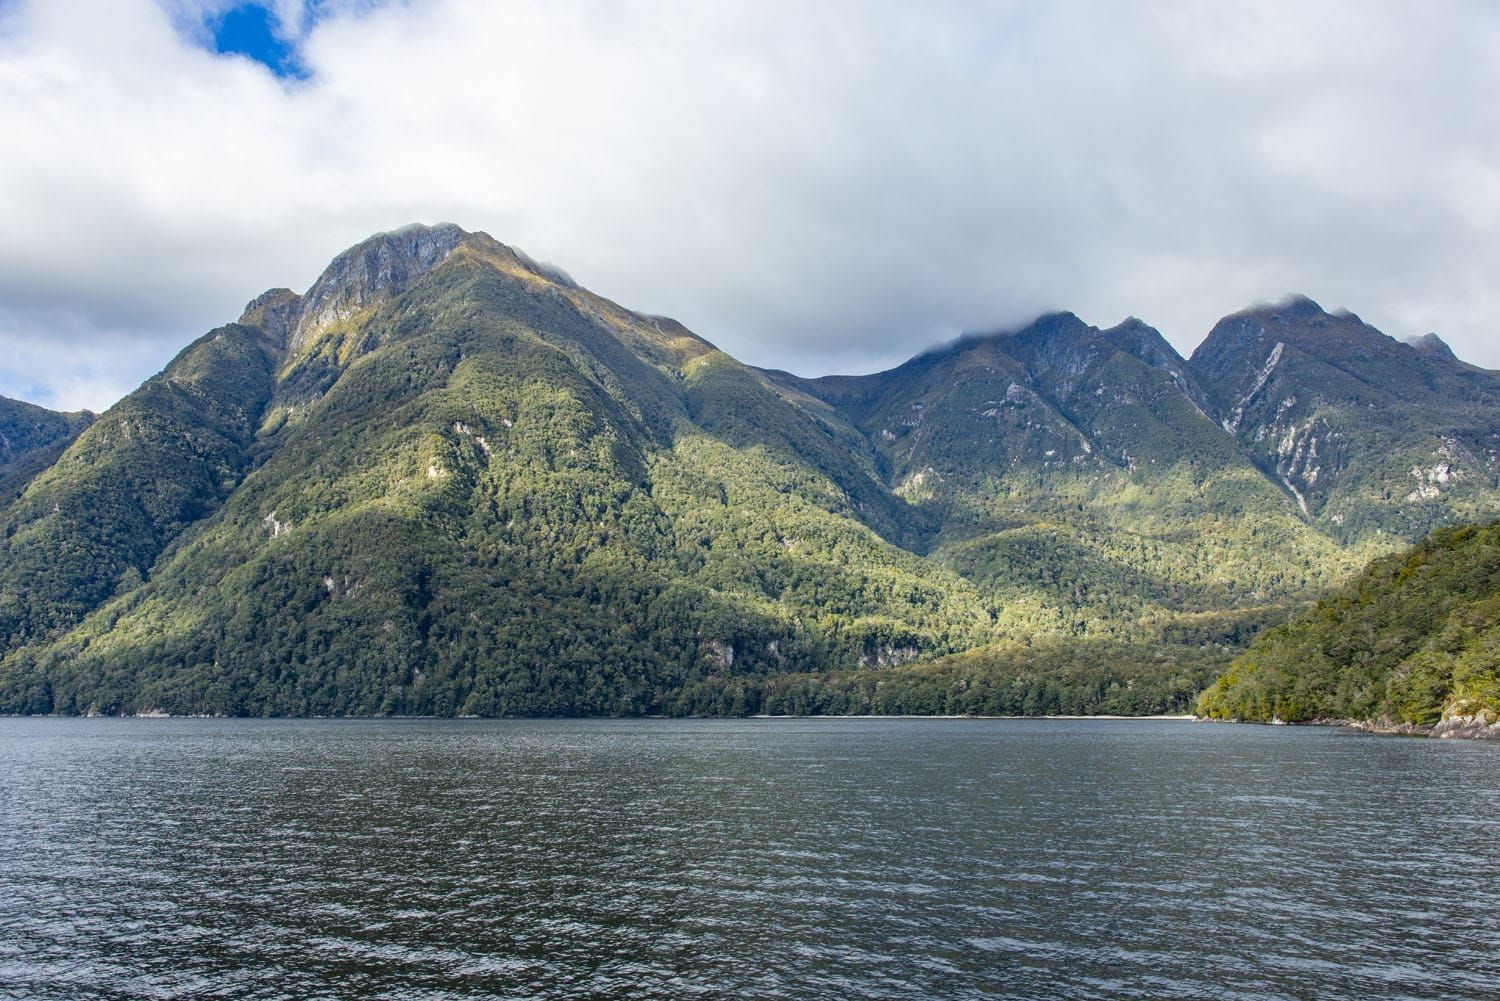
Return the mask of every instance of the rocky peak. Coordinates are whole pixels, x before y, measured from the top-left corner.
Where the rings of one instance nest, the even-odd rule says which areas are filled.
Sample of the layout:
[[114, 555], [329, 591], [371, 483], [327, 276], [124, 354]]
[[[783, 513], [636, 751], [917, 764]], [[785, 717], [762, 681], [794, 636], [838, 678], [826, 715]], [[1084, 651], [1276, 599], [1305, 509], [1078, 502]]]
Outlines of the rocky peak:
[[1371, 338], [1390, 340], [1352, 315], [1330, 314], [1306, 295], [1292, 295], [1277, 303], [1254, 306], [1222, 318], [1188, 360], [1194, 374], [1212, 388], [1228, 404], [1263, 384], [1288, 345], [1324, 361], [1346, 355], [1369, 344]]
[[1017, 357], [1052, 358], [1055, 362], [1074, 357], [1081, 351], [1086, 351], [1096, 341], [1099, 331], [1086, 323], [1073, 313], [1064, 311], [1044, 314], [1028, 325], [1004, 337], [1003, 341], [1008, 351]]
[[1271, 306], [1261, 306], [1228, 317], [1219, 325], [1243, 334], [1251, 328], [1258, 328], [1257, 339], [1283, 342], [1323, 361], [1334, 363], [1380, 358], [1395, 359], [1405, 353], [1397, 341], [1361, 320], [1359, 316], [1346, 310], [1326, 311], [1310, 298], [1298, 295]]
[[389, 232], [377, 234], [338, 255], [303, 297], [300, 316], [290, 339], [290, 348], [294, 350], [304, 345], [318, 332], [381, 300], [400, 294], [413, 281], [443, 261], [470, 236], [457, 225], [444, 223], [432, 226], [413, 225]]
[[1008, 352], [1025, 366], [1037, 384], [1060, 399], [1066, 398], [1076, 386], [1080, 377], [1094, 362], [1113, 349], [1099, 337], [1100, 332], [1069, 311], [1043, 315], [1030, 325], [1012, 335], [1007, 344]]
[[285, 346], [301, 314], [302, 297], [286, 288], [275, 288], [265, 292], [247, 304], [238, 322], [246, 325], [259, 327], [279, 345]]
[[1449, 345], [1435, 333], [1430, 332], [1424, 335], [1410, 338], [1405, 342], [1425, 356], [1456, 361], [1456, 356]]
[[1102, 331], [1100, 336], [1119, 350], [1166, 374], [1199, 411], [1212, 420], [1217, 420], [1218, 406], [1212, 395], [1193, 376], [1188, 363], [1162, 335], [1159, 331], [1132, 315], [1116, 326]]
[[1180, 372], [1185, 368], [1186, 362], [1155, 328], [1133, 316], [1127, 318], [1116, 326], [1102, 331], [1101, 336], [1117, 348], [1156, 368], [1172, 372]]
[[1015, 339], [1076, 339], [1095, 330], [1070, 311], [1056, 311], [1043, 314], [1026, 326], [1014, 332], [1011, 336]]
[[1309, 297], [1299, 293], [1292, 293], [1279, 302], [1266, 307], [1260, 307], [1256, 312], [1268, 314], [1273, 321], [1305, 321], [1313, 318], [1329, 315], [1320, 305]]
[[1239, 427], [1238, 411], [1248, 414], [1256, 408], [1253, 401], [1274, 393], [1278, 405], [1295, 398], [1303, 408], [1318, 400], [1358, 408], [1417, 404], [1441, 408], [1470, 404], [1493, 406], [1498, 397], [1494, 376], [1460, 362], [1435, 334], [1403, 344], [1346, 311], [1326, 312], [1305, 297], [1238, 313], [1222, 319], [1189, 359], [1193, 374], [1218, 396], [1227, 427]]

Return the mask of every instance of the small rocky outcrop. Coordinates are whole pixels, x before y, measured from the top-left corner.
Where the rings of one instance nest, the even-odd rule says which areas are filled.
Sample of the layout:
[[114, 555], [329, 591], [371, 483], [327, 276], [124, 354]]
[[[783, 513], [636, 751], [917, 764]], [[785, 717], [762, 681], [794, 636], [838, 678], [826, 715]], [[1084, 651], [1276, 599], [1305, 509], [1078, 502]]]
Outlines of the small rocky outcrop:
[[1433, 737], [1443, 739], [1455, 738], [1476, 739], [1500, 739], [1500, 717], [1487, 710], [1480, 710], [1476, 713], [1447, 716], [1437, 723], [1429, 725], [1405, 722], [1396, 722], [1386, 718], [1367, 720], [1319, 720], [1314, 722], [1343, 726], [1356, 730], [1376, 734]]
[[1500, 739], [1500, 717], [1493, 716], [1488, 710], [1483, 710], [1471, 715], [1455, 715], [1444, 719], [1432, 728], [1430, 735], [1441, 738], [1461, 737], [1466, 738]]

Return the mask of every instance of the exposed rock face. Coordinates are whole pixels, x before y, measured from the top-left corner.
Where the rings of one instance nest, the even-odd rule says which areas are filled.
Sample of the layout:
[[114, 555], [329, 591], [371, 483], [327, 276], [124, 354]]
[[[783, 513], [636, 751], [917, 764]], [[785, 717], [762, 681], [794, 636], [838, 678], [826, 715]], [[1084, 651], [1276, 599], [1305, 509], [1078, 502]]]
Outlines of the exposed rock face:
[[470, 235], [456, 225], [446, 223], [433, 226], [414, 225], [372, 237], [337, 256], [302, 299], [299, 318], [290, 338], [289, 349], [295, 353], [320, 331], [383, 299], [400, 294], [410, 283], [447, 258]]
[[283, 288], [270, 289], [247, 304], [240, 319], [240, 323], [259, 327], [280, 346], [285, 346], [301, 315], [303, 298], [290, 290]]
[[859, 664], [860, 668], [886, 668], [899, 666], [917, 659], [922, 652], [915, 647], [901, 646], [888, 643], [878, 645], [875, 649], [866, 651], [860, 655]]
[[1033, 380], [1062, 402], [1068, 400], [1079, 386], [1082, 376], [1112, 348], [1097, 336], [1098, 332], [1069, 311], [1045, 316], [1010, 337], [1007, 345], [1008, 353], [1025, 365]]
[[1488, 712], [1482, 711], [1474, 715], [1456, 715], [1443, 720], [1432, 728], [1431, 735], [1442, 738], [1452, 738], [1456, 737], [1490, 739], [1500, 739], [1500, 719], [1492, 718]]
[[1250, 309], [1222, 319], [1190, 359], [1191, 369], [1217, 401], [1219, 421], [1258, 466], [1293, 497], [1302, 513], [1343, 542], [1377, 534], [1414, 538], [1449, 519], [1455, 508], [1473, 521], [1485, 518], [1500, 471], [1496, 456], [1500, 443], [1500, 378], [1456, 360], [1437, 337], [1424, 338], [1415, 344], [1396, 341], [1347, 312], [1328, 313], [1307, 297], [1295, 297], [1280, 304]]
[[[1219, 321], [1204, 341], [1193, 353], [1189, 361], [1198, 377], [1206, 382], [1218, 396], [1226, 417], [1237, 407], [1242, 407], [1267, 382], [1268, 370], [1280, 362], [1289, 331], [1300, 330], [1325, 315], [1317, 303], [1303, 296], [1295, 296], [1278, 305], [1254, 308], [1230, 315]], [[1281, 352], [1276, 349], [1277, 343], [1283, 345]]]

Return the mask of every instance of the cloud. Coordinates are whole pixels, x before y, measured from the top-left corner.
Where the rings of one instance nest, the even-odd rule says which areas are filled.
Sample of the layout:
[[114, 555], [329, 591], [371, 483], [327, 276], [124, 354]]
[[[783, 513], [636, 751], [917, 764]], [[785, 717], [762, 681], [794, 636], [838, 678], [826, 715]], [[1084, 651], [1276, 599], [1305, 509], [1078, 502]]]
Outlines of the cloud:
[[958, 332], [1006, 326], [1048, 308], [1068, 308], [1101, 325], [1139, 314], [1189, 351], [1223, 313], [1295, 290], [1353, 311], [1398, 337], [1438, 330], [1466, 359], [1500, 368], [1500, 240], [1500, 13], [1480, 2], [1410, 7], [1382, 3], [998, 4], [530, 2], [274, 3], [277, 26], [308, 78], [282, 79], [249, 57], [213, 53], [211, 22], [234, 4], [185, 0], [14, 0], [0, 5], [0, 211], [6, 239], [0, 242], [0, 384], [99, 408], [267, 286], [306, 287], [336, 252], [370, 233], [413, 221], [454, 220], [561, 264], [583, 284], [634, 308], [672, 315], [746, 361], [808, 373], [878, 369]]
[[158, 343], [158, 339], [128, 331], [98, 328], [71, 311], [42, 309], [14, 310], [0, 306], [0, 338], [5, 360], [0, 366], [0, 396], [26, 400], [59, 410], [98, 409], [137, 387], [143, 375], [159, 367], [163, 348], [169, 355], [186, 344], [169, 346]]

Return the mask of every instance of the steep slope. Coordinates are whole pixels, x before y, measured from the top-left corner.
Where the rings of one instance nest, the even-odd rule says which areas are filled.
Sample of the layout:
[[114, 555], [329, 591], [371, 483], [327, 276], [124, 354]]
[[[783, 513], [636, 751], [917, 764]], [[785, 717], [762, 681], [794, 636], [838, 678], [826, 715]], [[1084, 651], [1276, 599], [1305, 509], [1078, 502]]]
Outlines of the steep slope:
[[1500, 717], [1500, 521], [1485, 525], [1443, 529], [1408, 551], [1377, 560], [1356, 578], [1300, 618], [1264, 633], [1200, 699], [1199, 711], [1212, 717], [1263, 720], [1352, 719], [1426, 727], [1463, 717], [1496, 723]]
[[7, 503], [17, 495], [31, 477], [53, 463], [61, 452], [95, 417], [90, 412], [61, 413], [21, 401], [0, 397], [0, 504]]
[[71, 627], [118, 590], [138, 583], [159, 555], [184, 529], [214, 510], [238, 484], [249, 465], [254, 429], [270, 392], [279, 345], [255, 327], [233, 324], [213, 331], [184, 350], [165, 369], [96, 420], [2, 512], [4, 532], [0, 547], [0, 640], [5, 650], [44, 640]]
[[904, 504], [884, 490], [860, 436], [826, 407], [742, 366], [671, 322], [633, 314], [583, 290], [484, 235], [444, 227], [385, 234], [341, 256], [305, 297], [273, 291], [246, 311], [258, 331], [289, 332], [288, 349], [266, 390], [258, 434], [244, 448], [257, 462], [228, 500], [167, 546], [146, 573], [64, 637], [18, 650], [5, 664], [0, 707], [30, 711], [386, 712], [507, 713], [682, 711], [706, 682], [717, 692], [734, 676], [891, 663], [981, 644], [995, 637], [994, 609], [972, 585], [881, 538], [902, 534]]
[[[1236, 635], [1245, 616], [1260, 621], [1265, 606], [1306, 599], [1356, 561], [1304, 522], [1291, 499], [1269, 482], [1211, 417], [1213, 398], [1159, 333], [1135, 319], [1103, 332], [1066, 313], [1046, 316], [1018, 332], [967, 338], [877, 376], [817, 379], [805, 385], [837, 408], [879, 444], [893, 488], [945, 526], [932, 556], [1003, 599], [1006, 618], [1031, 634], [1158, 641], [1173, 631], [1204, 635], [1204, 615], [1220, 621], [1205, 632]], [[1267, 547], [1279, 553], [1275, 563], [1262, 558]]]
[[[1189, 363], [1138, 319], [1102, 331], [1062, 312], [1015, 331], [962, 339], [879, 375], [810, 380], [746, 367], [672, 320], [631, 312], [483, 234], [443, 225], [383, 232], [340, 254], [305, 294], [275, 288], [251, 302], [238, 322], [211, 332], [61, 449], [67, 432], [21, 457], [0, 506], [0, 712], [478, 713], [1179, 711], [1264, 625], [1284, 619], [1415, 527], [1495, 509], [1496, 376], [1462, 364], [1435, 338], [1406, 346], [1304, 301], [1226, 318]], [[60, 416], [22, 415], [56, 432]]]
[[1443, 522], [1484, 520], [1500, 508], [1500, 375], [1461, 363], [1438, 341], [1421, 348], [1393, 340], [1349, 314], [1330, 315], [1309, 299], [1296, 297], [1276, 306], [1260, 307], [1224, 318], [1192, 356], [1191, 369], [1216, 396], [1222, 423], [1261, 468], [1283, 486], [1320, 530], [1345, 543], [1413, 541]]

